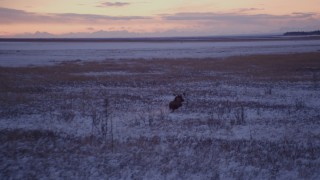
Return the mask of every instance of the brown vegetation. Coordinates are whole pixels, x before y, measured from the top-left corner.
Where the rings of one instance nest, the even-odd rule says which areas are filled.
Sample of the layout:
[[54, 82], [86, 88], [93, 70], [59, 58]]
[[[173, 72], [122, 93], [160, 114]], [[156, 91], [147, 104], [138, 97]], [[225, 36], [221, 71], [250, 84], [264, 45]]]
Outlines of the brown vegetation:
[[[316, 101], [320, 99], [319, 89], [320, 85], [320, 53], [242, 56], [219, 59], [158, 59], [150, 60], [140, 59], [97, 62], [68, 62], [51, 66], [23, 67], [13, 68], [0, 66], [0, 121], [2, 126], [0, 132], [0, 156], [3, 160], [0, 166], [0, 176], [19, 179], [19, 175], [32, 179], [51, 178], [69, 178], [71, 172], [74, 178], [85, 179], [97, 179], [104, 177], [115, 179], [151, 179], [148, 175], [156, 173], [162, 178], [185, 179], [200, 176], [204, 179], [272, 179], [283, 178], [282, 174], [292, 171], [294, 178], [311, 179], [319, 176], [319, 134], [313, 130], [319, 128], [319, 108]], [[175, 113], [168, 113], [172, 92], [184, 92], [188, 94], [185, 104]], [[23, 130], [22, 125], [28, 126]]]

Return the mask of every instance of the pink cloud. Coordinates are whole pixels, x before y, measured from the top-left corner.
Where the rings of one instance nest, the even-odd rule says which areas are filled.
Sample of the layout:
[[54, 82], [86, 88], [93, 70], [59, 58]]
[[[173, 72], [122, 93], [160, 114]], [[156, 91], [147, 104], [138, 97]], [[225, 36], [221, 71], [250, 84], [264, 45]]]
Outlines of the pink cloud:
[[130, 3], [126, 2], [104, 2], [99, 5], [96, 7], [121, 7], [130, 5]]

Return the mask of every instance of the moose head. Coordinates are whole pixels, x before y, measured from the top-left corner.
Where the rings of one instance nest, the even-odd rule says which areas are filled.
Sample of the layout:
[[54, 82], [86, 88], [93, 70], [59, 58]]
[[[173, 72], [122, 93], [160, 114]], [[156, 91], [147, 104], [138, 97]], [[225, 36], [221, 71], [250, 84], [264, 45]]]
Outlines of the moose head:
[[173, 95], [175, 96], [174, 100], [169, 103], [169, 107], [171, 111], [172, 109], [172, 112], [182, 106], [182, 102], [184, 102], [183, 95], [184, 95], [186, 94], [184, 92], [182, 96], [181, 94], [177, 95]]

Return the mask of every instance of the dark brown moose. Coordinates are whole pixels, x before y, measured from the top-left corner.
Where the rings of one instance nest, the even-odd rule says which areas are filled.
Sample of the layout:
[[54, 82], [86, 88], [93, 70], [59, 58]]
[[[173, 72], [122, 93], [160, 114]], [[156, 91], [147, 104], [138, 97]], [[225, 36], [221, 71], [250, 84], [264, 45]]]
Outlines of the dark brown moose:
[[184, 102], [183, 96], [181, 94], [179, 95], [175, 95], [175, 99], [169, 103], [169, 107], [171, 111], [172, 110], [171, 112], [175, 112], [173, 111], [175, 110], [182, 106], [182, 102]]

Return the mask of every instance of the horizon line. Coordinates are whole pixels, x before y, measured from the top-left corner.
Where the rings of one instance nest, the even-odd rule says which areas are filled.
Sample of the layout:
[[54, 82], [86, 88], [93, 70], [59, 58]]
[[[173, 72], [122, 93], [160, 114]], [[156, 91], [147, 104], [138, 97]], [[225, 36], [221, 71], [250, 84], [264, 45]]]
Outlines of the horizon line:
[[209, 42], [232, 41], [251, 41], [266, 40], [264, 41], [273, 40], [306, 40], [310, 39], [311, 40], [316, 40], [320, 39], [320, 35], [300, 36], [286, 36], [283, 34], [255, 34], [251, 35], [247, 34], [245, 35], [226, 35], [204, 36], [179, 36], [157, 37], [105, 37], [92, 37], [94, 38], [88, 37], [79, 38], [71, 37], [29, 37], [31, 38], [25, 37], [21, 38], [9, 37], [10, 38], [4, 37], [0, 37], [0, 42]]

